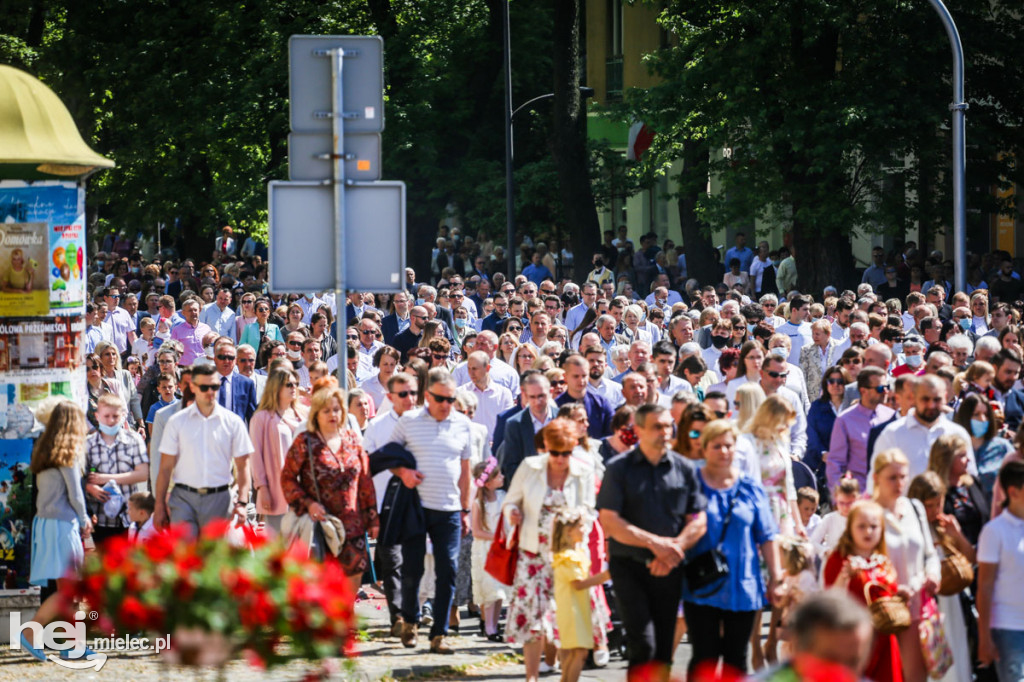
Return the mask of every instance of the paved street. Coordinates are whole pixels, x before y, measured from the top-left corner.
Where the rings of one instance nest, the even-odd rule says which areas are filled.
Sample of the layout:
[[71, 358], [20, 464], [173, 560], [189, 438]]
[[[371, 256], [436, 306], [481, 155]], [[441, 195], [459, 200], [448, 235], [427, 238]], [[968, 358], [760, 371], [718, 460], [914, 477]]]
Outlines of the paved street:
[[[450, 656], [428, 654], [426, 636], [421, 637], [420, 646], [414, 650], [406, 649], [387, 633], [388, 623], [383, 599], [371, 592], [371, 599], [360, 601], [357, 608], [364, 635], [359, 645], [360, 656], [329, 676], [330, 680], [357, 680], [369, 682], [392, 679], [495, 680], [517, 680], [523, 678], [523, 666], [518, 656], [507, 646], [489, 642], [476, 635], [479, 620], [466, 616], [459, 636], [453, 638], [457, 653]], [[139, 682], [186, 678], [196, 680], [212, 680], [217, 678], [217, 671], [208, 670], [196, 675], [185, 669], [166, 666], [156, 655], [112, 653], [101, 672], [70, 670], [51, 663], [38, 663], [30, 660], [28, 654], [5, 647], [0, 648], [0, 681], [13, 680], [131, 680]], [[300, 660], [269, 672], [252, 669], [245, 661], [235, 661], [225, 668], [225, 679], [244, 682], [282, 682], [301, 679], [308, 668]], [[615, 655], [605, 669], [585, 670], [580, 679], [584, 682], [624, 679], [625, 663]], [[689, 657], [690, 647], [684, 643], [677, 652], [676, 670], [683, 670]], [[552, 673], [546, 679], [557, 680], [558, 676]]]

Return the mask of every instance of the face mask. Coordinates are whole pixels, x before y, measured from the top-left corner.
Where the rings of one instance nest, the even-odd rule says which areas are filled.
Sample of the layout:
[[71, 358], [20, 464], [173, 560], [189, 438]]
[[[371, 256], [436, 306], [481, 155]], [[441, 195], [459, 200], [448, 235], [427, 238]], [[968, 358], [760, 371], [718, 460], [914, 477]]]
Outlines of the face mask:
[[121, 429], [121, 422], [113, 426], [109, 426], [105, 424], [100, 423], [98, 426], [99, 430], [105, 435], [112, 436], [116, 436]]
[[729, 340], [729, 337], [711, 336], [711, 341], [713, 345], [716, 349], [722, 349], [726, 345]]
[[982, 438], [987, 434], [990, 422], [978, 420], [971, 418], [971, 426], [972, 436], [976, 438]]
[[287, 352], [287, 357], [295, 362], [301, 358], [301, 352], [290, 348]]
[[907, 365], [914, 368], [919, 367], [922, 363], [923, 357], [920, 355], [908, 355], [905, 359]]
[[971, 327], [971, 320], [967, 318], [963, 318], [959, 320], [960, 327], [965, 331], [969, 331]]
[[420, 306], [422, 306], [425, 302], [426, 301], [422, 298], [417, 298], [415, 304], [415, 305]]
[[131, 273], [136, 274], [140, 273], [140, 268], [136, 267], [131, 267], [133, 268], [130, 268]]
[[96, 260], [95, 263], [96, 266], [100, 268], [102, 268], [104, 265], [104, 261], [102, 260]]
[[749, 324], [748, 323], [747, 328], [748, 335], [753, 335], [754, 329], [755, 329], [755, 325], [753, 324]]
[[622, 429], [620, 439], [625, 445], [632, 446], [638, 442], [638, 437], [633, 426], [628, 425]]
[[467, 320], [465, 319], [460, 318], [456, 318], [454, 321], [456, 327], [460, 329], [464, 328], [466, 326]]
[[595, 259], [593, 263], [594, 263], [594, 267], [597, 269], [601, 269], [604, 265], [604, 263], [603, 259]]

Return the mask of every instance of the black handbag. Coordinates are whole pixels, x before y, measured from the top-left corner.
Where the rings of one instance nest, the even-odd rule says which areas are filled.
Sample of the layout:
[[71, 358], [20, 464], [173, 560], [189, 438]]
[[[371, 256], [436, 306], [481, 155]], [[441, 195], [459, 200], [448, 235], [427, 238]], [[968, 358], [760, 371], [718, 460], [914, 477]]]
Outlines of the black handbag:
[[[727, 510], [723, 523], [719, 541], [715, 547], [688, 560], [684, 566], [684, 575], [688, 588], [695, 596], [706, 597], [714, 594], [720, 590], [730, 572], [726, 558], [721, 550], [732, 515], [734, 496], [730, 495], [727, 501]], [[706, 591], [710, 587], [715, 588]]]

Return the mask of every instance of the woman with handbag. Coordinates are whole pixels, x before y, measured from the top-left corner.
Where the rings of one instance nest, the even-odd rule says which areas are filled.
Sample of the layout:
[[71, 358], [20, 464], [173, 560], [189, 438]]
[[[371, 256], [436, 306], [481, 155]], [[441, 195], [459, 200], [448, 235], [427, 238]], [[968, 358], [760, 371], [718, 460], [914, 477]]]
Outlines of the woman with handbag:
[[982, 527], [989, 521], [991, 506], [991, 496], [985, 492], [979, 481], [968, 473], [968, 456], [967, 443], [962, 437], [955, 435], [945, 435], [939, 437], [932, 445], [929, 456], [928, 469], [938, 474], [946, 488], [942, 512], [955, 518], [964, 536], [972, 546], [976, 547]]
[[943, 618], [946, 637], [952, 651], [954, 664], [947, 673], [945, 678], [952, 682], [972, 679], [972, 660], [964, 611], [961, 600], [962, 592], [971, 586], [974, 579], [973, 565], [976, 561], [976, 550], [964, 536], [955, 517], [942, 512], [946, 488], [945, 484], [935, 472], [929, 471], [915, 477], [910, 484], [908, 497], [920, 501], [925, 510], [928, 526], [941, 563], [941, 579], [938, 591], [938, 606]]
[[316, 391], [312, 397], [306, 431], [297, 436], [288, 451], [281, 473], [281, 488], [292, 513], [298, 516], [308, 515], [314, 523], [330, 522], [334, 516], [344, 527], [345, 541], [335, 554], [345, 573], [352, 581], [353, 592], [357, 591], [363, 574], [370, 564], [364, 535], [376, 538], [378, 530], [377, 502], [367, 455], [362, 447], [359, 434], [349, 427], [345, 412], [345, 394], [339, 387], [329, 385]]
[[303, 415], [299, 410], [300, 404], [297, 399], [298, 378], [292, 368], [278, 367], [270, 372], [261, 400], [250, 421], [249, 430], [254, 449], [251, 458], [253, 477], [256, 494], [256, 511], [264, 517], [265, 524], [276, 534], [281, 533], [281, 523], [288, 506], [281, 485], [281, 472], [286, 455], [303, 421]]
[[[577, 425], [567, 419], [555, 418], [540, 432], [547, 453], [526, 458], [516, 470], [503, 506], [503, 513], [508, 523], [518, 528], [518, 555], [512, 586], [506, 628], [506, 643], [523, 645], [527, 682], [537, 682], [545, 646], [557, 642], [551, 547], [550, 543], [554, 520], [562, 507], [594, 509], [596, 496], [592, 470], [571, 456], [578, 443]], [[549, 671], [554, 668], [553, 661], [548, 660]]]
[[[775, 602], [781, 595], [782, 575], [776, 543], [777, 525], [764, 489], [759, 482], [742, 472], [734, 462], [738, 433], [731, 421], [717, 420], [706, 425], [701, 435], [701, 446], [705, 463], [697, 473], [707, 504], [707, 530], [703, 537], [687, 554], [683, 594], [684, 611], [693, 652], [687, 675], [692, 679], [697, 669], [713, 669], [719, 662], [739, 673], [746, 673], [749, 641], [755, 618], [769, 601]], [[769, 578], [767, 590], [762, 576], [759, 558], [764, 558]]]
[[934, 600], [940, 580], [940, 563], [931, 538], [925, 531], [927, 523], [924, 510], [920, 503], [906, 498], [909, 465], [906, 457], [898, 448], [875, 453], [872, 462], [872, 472], [874, 483], [874, 499], [885, 511], [885, 535], [889, 557], [896, 569], [898, 584], [909, 596], [908, 603], [911, 619], [911, 625], [899, 635], [899, 639], [904, 677], [907, 682], [922, 682], [929, 676], [921, 640], [921, 624], [926, 605]]
[[865, 499], [854, 503], [847, 518], [846, 528], [826, 563], [822, 575], [823, 585], [848, 591], [853, 598], [869, 607], [875, 631], [871, 654], [863, 676], [873, 682], [902, 682], [903, 678], [901, 657], [896, 631], [909, 626], [910, 614], [904, 598], [910, 595], [898, 586], [895, 568], [888, 557], [885, 536], [884, 510], [876, 503]]

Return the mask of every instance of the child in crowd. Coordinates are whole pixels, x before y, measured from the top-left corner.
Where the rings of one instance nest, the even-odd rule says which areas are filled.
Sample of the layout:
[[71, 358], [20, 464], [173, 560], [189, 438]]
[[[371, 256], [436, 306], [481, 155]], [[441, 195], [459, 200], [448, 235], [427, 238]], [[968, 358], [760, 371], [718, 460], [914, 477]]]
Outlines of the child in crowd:
[[136, 388], [141, 378], [141, 364], [140, 360], [137, 356], [131, 355], [126, 360], [126, 367]]
[[134, 341], [131, 348], [131, 352], [133, 356], [137, 356], [141, 362], [143, 370], [147, 369], [154, 363], [156, 352], [160, 344], [155, 342], [156, 323], [152, 317], [146, 317], [141, 320], [139, 324], [141, 336]]
[[[794, 610], [801, 604], [805, 597], [819, 590], [815, 560], [816, 556], [813, 548], [809, 542], [793, 538], [786, 538], [781, 543], [781, 559], [786, 575], [784, 582], [785, 588], [784, 602], [781, 607], [781, 619], [780, 638], [784, 643], [784, 652], [787, 656], [793, 653], [790, 634], [786, 626]], [[808, 487], [800, 490], [813, 490]]]
[[484, 633], [488, 640], [496, 643], [504, 640], [498, 632], [498, 623], [503, 602], [507, 600], [507, 588], [484, 570], [487, 556], [501, 518], [501, 507], [506, 493], [502, 489], [504, 479], [497, 461], [493, 456], [486, 461], [478, 463], [474, 468], [473, 473], [477, 494], [471, 513], [471, 527], [474, 541], [472, 547], [472, 576], [473, 600], [481, 610]]
[[606, 571], [590, 576], [590, 554], [584, 543], [586, 518], [582, 509], [568, 509], [561, 512], [555, 522], [552, 537], [552, 562], [554, 574], [554, 590], [558, 631], [561, 643], [561, 682], [575, 682], [579, 677], [588, 653], [595, 645], [591, 588], [610, 580], [610, 573]]
[[152, 431], [156, 413], [161, 409], [178, 401], [174, 394], [177, 387], [177, 383], [175, 375], [171, 373], [163, 373], [158, 377], [157, 390], [160, 398], [151, 406], [146, 418], [146, 422], [150, 437], [152, 437]]
[[994, 396], [990, 388], [995, 376], [995, 368], [990, 363], [983, 361], [973, 361], [965, 371], [957, 375], [953, 383], [953, 392], [961, 398], [970, 393], [978, 393], [990, 399]]
[[156, 530], [152, 518], [155, 508], [155, 499], [150, 492], [139, 491], [131, 494], [128, 499], [127, 511], [131, 524], [129, 528], [129, 539], [136, 544], [144, 542], [156, 534]]
[[797, 503], [802, 522], [809, 537], [821, 521], [821, 517], [816, 513], [820, 500], [817, 490], [809, 486], [805, 486], [797, 490]]
[[848, 470], [842, 477], [833, 492], [833, 502], [835, 506], [835, 510], [826, 515], [810, 534], [812, 545], [821, 557], [826, 557], [835, 547], [846, 527], [849, 513], [852, 506], [860, 498], [861, 492], [858, 482]]
[[978, 566], [978, 596], [977, 601], [979, 638], [978, 657], [983, 665], [994, 661], [1000, 681], [1024, 679], [1024, 592], [1021, 588], [1024, 583], [1024, 477], [1024, 461], [1007, 461], [1000, 470], [999, 483], [1005, 493], [1004, 512], [984, 526], [980, 535], [977, 554]]
[[[849, 511], [846, 528], [826, 563], [823, 575], [823, 585], [847, 590], [855, 599], [867, 605], [880, 598], [897, 595], [898, 589], [896, 569], [888, 557], [885, 541], [885, 516], [881, 506], [871, 500], [862, 500], [855, 503]], [[876, 682], [903, 682], [902, 663], [896, 634], [885, 634], [876, 631], [869, 664], [863, 673], [865, 677]]]

